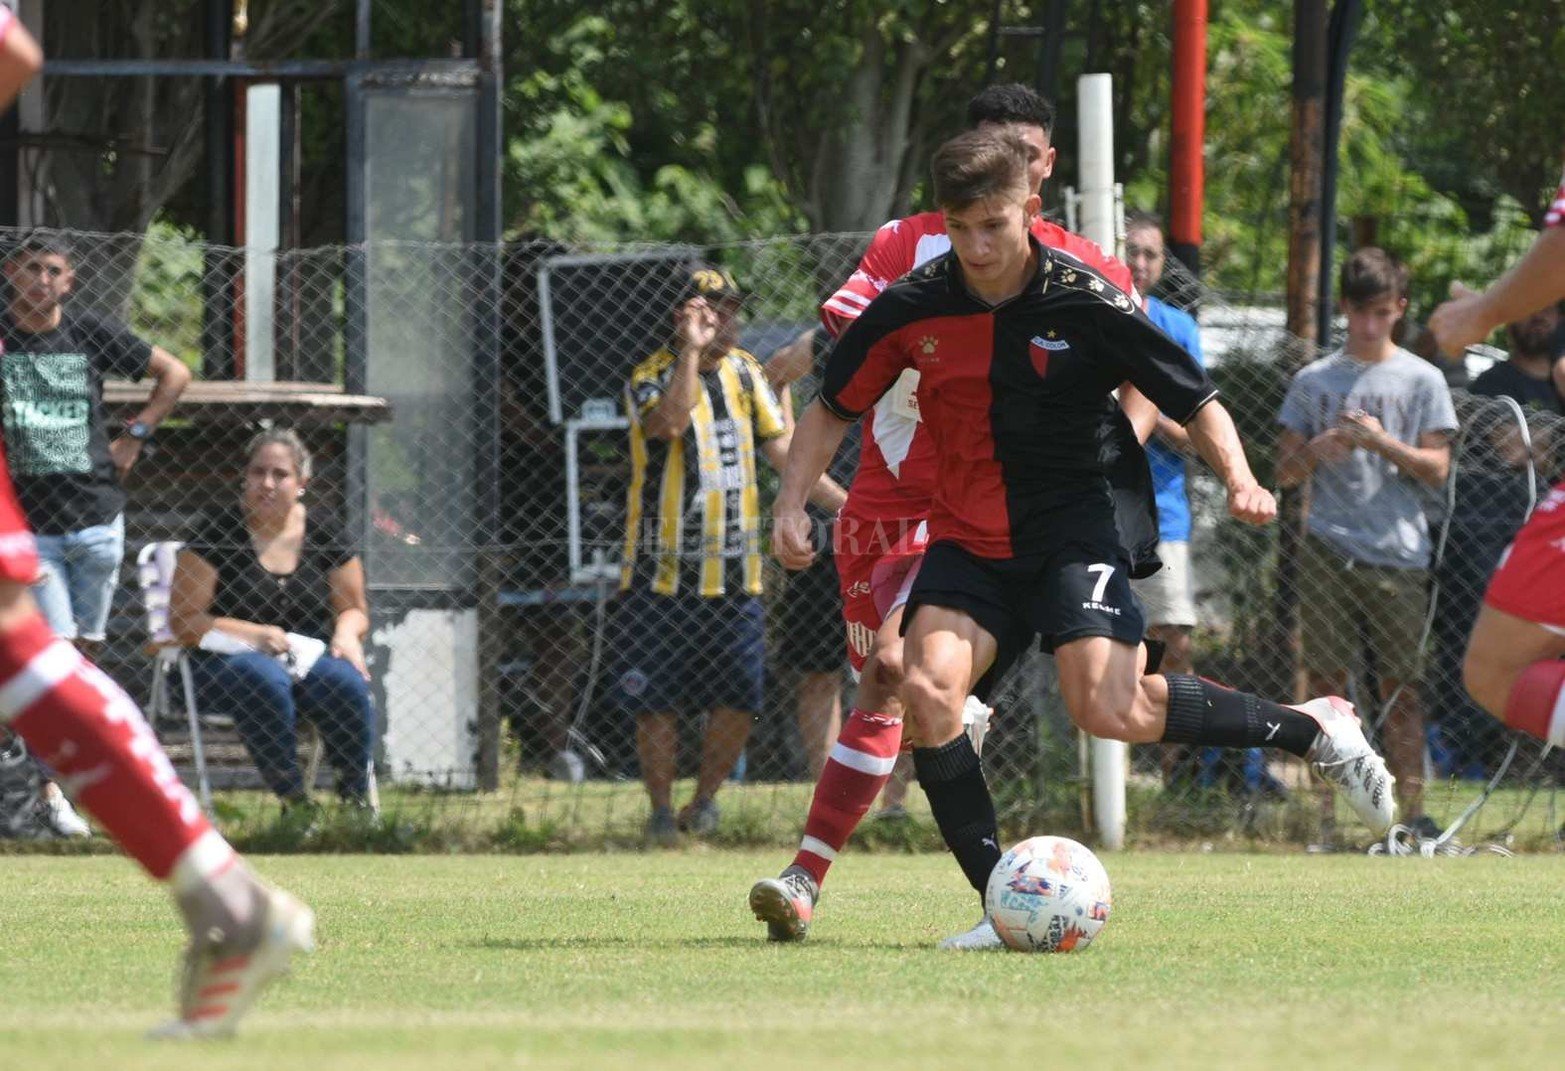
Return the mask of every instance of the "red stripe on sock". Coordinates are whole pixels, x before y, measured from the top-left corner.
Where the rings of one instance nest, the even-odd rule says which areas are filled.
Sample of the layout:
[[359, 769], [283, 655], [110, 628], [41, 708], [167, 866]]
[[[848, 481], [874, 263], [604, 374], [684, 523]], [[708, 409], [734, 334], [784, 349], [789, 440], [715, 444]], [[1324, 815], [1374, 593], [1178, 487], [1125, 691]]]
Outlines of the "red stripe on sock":
[[[121, 845], [158, 880], [167, 878], [181, 854], [210, 828], [193, 797], [180, 781], [135, 703], [110, 679], [81, 658], [72, 673], [14, 717], [10, 725], [38, 756], [74, 788], [78, 800]], [[40, 617], [0, 635], [0, 681], [9, 681], [54, 640]]]
[[[828, 758], [814, 792], [804, 828], [804, 836], [818, 839], [837, 851], [841, 850], [891, 775], [866, 774]], [[854, 709], [844, 724], [837, 745], [881, 759], [894, 760], [901, 748], [902, 722], [877, 713]], [[818, 884], [823, 882], [832, 861], [801, 848], [792, 863], [808, 871]]]

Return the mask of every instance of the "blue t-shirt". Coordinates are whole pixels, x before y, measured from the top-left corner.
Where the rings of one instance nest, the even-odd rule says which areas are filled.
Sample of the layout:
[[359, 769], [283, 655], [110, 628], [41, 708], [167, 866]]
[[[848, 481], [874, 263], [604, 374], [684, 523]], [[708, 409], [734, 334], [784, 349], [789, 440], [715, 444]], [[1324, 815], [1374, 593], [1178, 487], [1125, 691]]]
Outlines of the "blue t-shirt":
[[[1186, 461], [1183, 455], [1170, 447], [1154, 434], [1145, 446], [1154, 487], [1159, 519], [1160, 540], [1171, 542], [1188, 542], [1191, 534], [1191, 517], [1186, 488]], [[1150, 320], [1204, 366], [1197, 322], [1189, 314], [1155, 298], [1148, 297], [1145, 312]]]

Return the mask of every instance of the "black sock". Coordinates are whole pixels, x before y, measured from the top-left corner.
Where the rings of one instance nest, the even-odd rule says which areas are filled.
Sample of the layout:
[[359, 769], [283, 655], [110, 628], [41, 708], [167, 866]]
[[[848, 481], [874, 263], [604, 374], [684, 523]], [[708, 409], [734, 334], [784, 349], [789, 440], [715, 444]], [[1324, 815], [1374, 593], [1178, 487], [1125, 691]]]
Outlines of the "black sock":
[[941, 747], [913, 749], [914, 767], [942, 836], [973, 888], [983, 897], [991, 871], [1001, 858], [995, 809], [977, 754], [965, 733]]
[[1318, 723], [1307, 715], [1249, 693], [1234, 691], [1190, 675], [1165, 674], [1169, 693], [1164, 742], [1238, 748], [1275, 747], [1303, 757], [1320, 731]]

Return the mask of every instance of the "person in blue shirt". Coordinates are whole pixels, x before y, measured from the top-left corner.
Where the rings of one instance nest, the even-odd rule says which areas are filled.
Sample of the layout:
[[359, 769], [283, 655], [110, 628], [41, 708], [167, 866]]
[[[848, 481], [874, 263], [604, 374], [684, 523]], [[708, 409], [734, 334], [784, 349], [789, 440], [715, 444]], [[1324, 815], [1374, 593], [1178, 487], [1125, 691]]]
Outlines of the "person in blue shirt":
[[[1148, 636], [1166, 645], [1162, 666], [1174, 673], [1193, 673], [1192, 632], [1197, 620], [1190, 555], [1192, 521], [1186, 483], [1187, 457], [1192, 455], [1188, 434], [1179, 424], [1160, 413], [1155, 433], [1145, 445], [1158, 511], [1162, 569], [1133, 586], [1147, 609]], [[1147, 318], [1204, 366], [1198, 322], [1188, 313], [1150, 294], [1162, 282], [1166, 263], [1166, 247], [1161, 218], [1151, 212], [1137, 211], [1127, 214], [1125, 257], [1137, 290], [1144, 295]], [[1168, 747], [1164, 755], [1165, 778], [1171, 783], [1187, 780], [1194, 773], [1201, 784], [1215, 783], [1222, 776], [1221, 762], [1242, 761], [1242, 785], [1249, 790], [1272, 790], [1276, 784], [1265, 771], [1263, 753], [1258, 748], [1228, 757], [1213, 749], [1194, 757], [1185, 748]]]

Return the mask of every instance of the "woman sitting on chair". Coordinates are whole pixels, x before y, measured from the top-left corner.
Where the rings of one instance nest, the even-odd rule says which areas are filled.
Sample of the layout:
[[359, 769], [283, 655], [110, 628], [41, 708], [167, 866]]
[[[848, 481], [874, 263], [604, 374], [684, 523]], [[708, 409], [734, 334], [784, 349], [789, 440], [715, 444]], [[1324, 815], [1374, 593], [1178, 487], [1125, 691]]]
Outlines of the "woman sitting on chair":
[[311, 796], [298, 762], [297, 719], [303, 716], [320, 731], [341, 799], [370, 806], [370, 765], [375, 722], [363, 647], [369, 621], [362, 562], [340, 526], [308, 510], [302, 500], [311, 474], [311, 455], [291, 430], [269, 430], [250, 440], [239, 504], [214, 514], [179, 554], [170, 597], [171, 625], [182, 645], [202, 648], [191, 657], [198, 695], [204, 706], [230, 713], [266, 785], [289, 805], [308, 804]]

